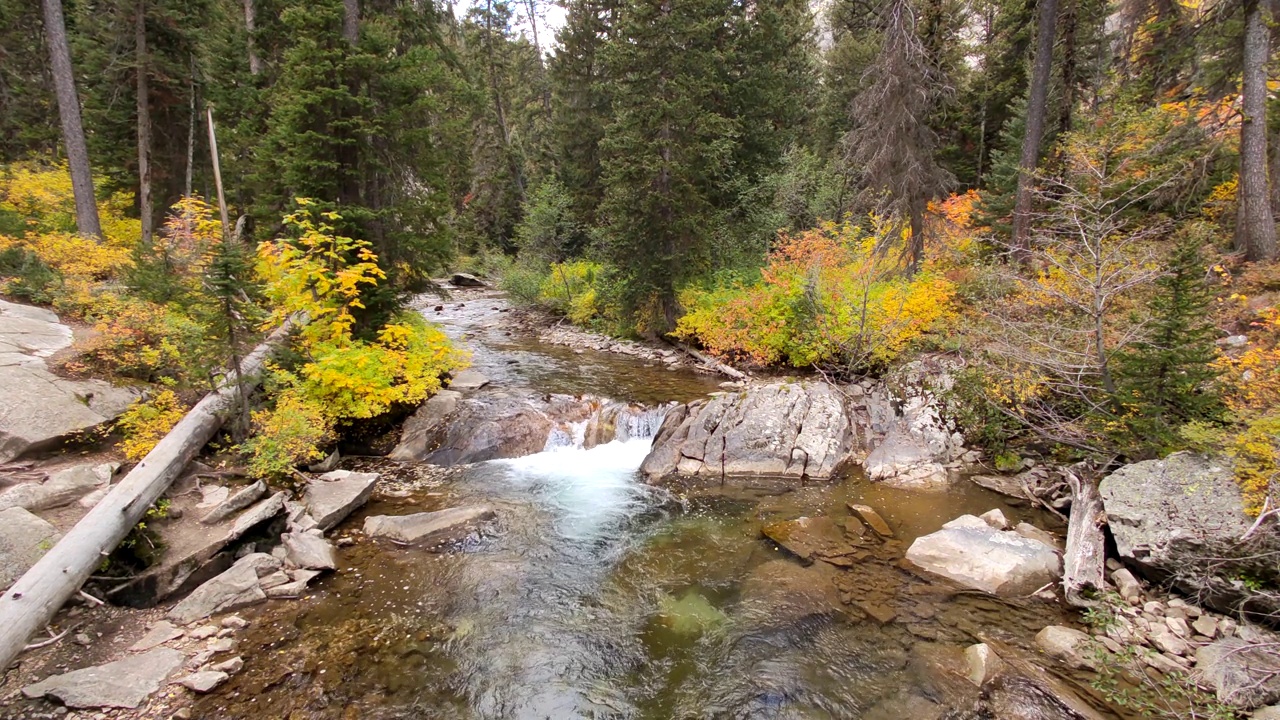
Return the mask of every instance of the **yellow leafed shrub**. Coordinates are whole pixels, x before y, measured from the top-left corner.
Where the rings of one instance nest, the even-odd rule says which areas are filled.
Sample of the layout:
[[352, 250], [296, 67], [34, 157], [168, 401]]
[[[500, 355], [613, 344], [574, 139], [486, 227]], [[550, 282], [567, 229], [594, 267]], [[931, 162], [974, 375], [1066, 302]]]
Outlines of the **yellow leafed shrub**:
[[181, 420], [185, 413], [185, 408], [172, 390], [164, 390], [149, 401], [137, 400], [117, 421], [117, 426], [123, 433], [124, 439], [120, 447], [128, 459], [136, 461], [141, 459]]
[[1258, 513], [1280, 475], [1280, 309], [1270, 307], [1255, 323], [1249, 348], [1237, 357], [1223, 356], [1216, 364], [1220, 371], [1227, 405], [1242, 425], [1239, 431], [1226, 437], [1226, 449], [1235, 461], [1235, 475], [1245, 495], [1246, 510], [1254, 514]]

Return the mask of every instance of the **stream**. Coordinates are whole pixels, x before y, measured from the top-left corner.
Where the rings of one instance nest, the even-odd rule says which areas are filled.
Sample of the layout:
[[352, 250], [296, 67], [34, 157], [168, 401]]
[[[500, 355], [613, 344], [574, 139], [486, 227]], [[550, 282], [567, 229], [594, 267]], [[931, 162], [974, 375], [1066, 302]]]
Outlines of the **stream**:
[[[550, 442], [547, 450], [523, 458], [485, 462], [446, 475], [410, 465], [370, 461], [384, 476], [374, 500], [333, 532], [336, 537], [359, 528], [368, 515], [409, 513], [482, 503], [495, 508], [496, 527], [445, 553], [364, 541], [339, 553], [341, 567], [296, 602], [273, 603], [241, 613], [254, 623], [240, 642], [246, 668], [215, 693], [197, 700], [195, 718], [558, 719], [778, 718], [894, 720], [963, 717], [977, 690], [965, 686], [957, 655], [966, 645], [991, 639], [1034, 656], [1032, 637], [1045, 624], [1071, 624], [1056, 604], [1030, 600], [1004, 601], [938, 584], [901, 566], [909, 542], [959, 515], [1001, 508], [1011, 520], [1052, 527], [1051, 518], [967, 482], [947, 494], [907, 492], [872, 484], [856, 473], [834, 483], [811, 484], [785, 492], [771, 483], [740, 483], [679, 495], [641, 483], [636, 472], [652, 441], [658, 415], [632, 429], [632, 438], [585, 449], [573, 441]], [[719, 379], [621, 357], [545, 345], [510, 328], [500, 296], [483, 295], [423, 306], [423, 313], [473, 352], [473, 366], [492, 379], [495, 390], [596, 395], [651, 405], [716, 392]], [[895, 527], [895, 540], [865, 544], [851, 568], [815, 563], [802, 577], [831, 579], [841, 602], [823, 614], [803, 612], [814, 595], [787, 575], [797, 563], [760, 534], [764, 524], [820, 514], [845, 523], [851, 500], [873, 506]], [[1069, 718], [1031, 707], [1018, 718]]]

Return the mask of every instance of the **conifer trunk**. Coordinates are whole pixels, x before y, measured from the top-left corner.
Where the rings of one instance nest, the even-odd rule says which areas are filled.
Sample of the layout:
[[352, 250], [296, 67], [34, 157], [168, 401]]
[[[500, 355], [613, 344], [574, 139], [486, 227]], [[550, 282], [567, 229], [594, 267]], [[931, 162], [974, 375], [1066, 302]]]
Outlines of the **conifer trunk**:
[[244, 0], [243, 6], [246, 34], [246, 46], [250, 74], [256, 77], [261, 73], [261, 61], [257, 52], [255, 40], [256, 24], [256, 9], [255, 0]]
[[71, 60], [61, 0], [43, 0], [44, 25], [60, 118], [63, 140], [71, 175], [76, 214], [77, 230], [81, 235], [98, 238], [102, 237], [81, 113]]
[[152, 210], [150, 157], [151, 151], [151, 132], [145, 11], [145, 0], [139, 0], [136, 9], [135, 27], [137, 128], [138, 173], [139, 183], [138, 203], [141, 222], [141, 237], [145, 247], [152, 241], [153, 231], [153, 214]]
[[1020, 159], [1013, 223], [1013, 244], [1020, 261], [1026, 260], [1030, 246], [1032, 191], [1047, 112], [1047, 97], [1051, 74], [1058, 5], [1058, 0], [1039, 0], [1039, 14], [1037, 28], [1037, 45], [1032, 74], [1026, 114], [1026, 125]]
[[358, 43], [359, 37], [359, 17], [360, 13], [359, 0], [343, 0], [344, 11], [343, 22], [343, 36], [348, 44], [354, 46]]
[[1246, 0], [1243, 46], [1242, 119], [1240, 135], [1240, 173], [1238, 218], [1235, 245], [1249, 261], [1272, 259], [1277, 256], [1277, 235], [1271, 208], [1270, 187], [1268, 181], [1267, 131], [1266, 124], [1267, 65], [1269, 58], [1269, 32], [1267, 26], [1267, 9], [1261, 0]]

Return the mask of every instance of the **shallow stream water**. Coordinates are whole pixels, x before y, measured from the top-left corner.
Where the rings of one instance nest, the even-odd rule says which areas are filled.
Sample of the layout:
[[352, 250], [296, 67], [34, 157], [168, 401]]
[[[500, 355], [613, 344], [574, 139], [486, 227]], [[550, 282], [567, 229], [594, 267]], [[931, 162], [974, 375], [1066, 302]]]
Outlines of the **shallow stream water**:
[[[643, 719], [692, 718], [865, 718], [966, 717], [942, 667], [957, 664], [956, 653], [967, 644], [988, 639], [1025, 652], [1039, 627], [1063, 620], [1056, 605], [1029, 599], [1001, 601], [928, 580], [901, 566], [901, 556], [910, 541], [960, 514], [1001, 507], [1010, 518], [1045, 525], [1048, 519], [969, 483], [943, 495], [895, 491], [854, 476], [783, 492], [766, 482], [675, 494], [640, 483], [636, 472], [652, 441], [644, 437], [585, 449], [566, 445], [524, 458], [481, 463], [442, 480], [409, 466], [384, 471], [387, 490], [335, 532], [340, 535], [372, 514], [401, 514], [479, 503], [492, 505], [500, 518], [493, 530], [445, 553], [364, 542], [341, 552], [341, 567], [303, 599], [244, 613], [255, 623], [243, 639], [244, 672], [196, 706], [196, 717], [239, 718]], [[507, 334], [499, 320], [502, 300], [490, 297], [453, 312], [425, 313], [474, 350], [476, 366], [501, 386], [548, 392], [588, 393], [642, 402], [688, 399], [716, 389], [714, 379], [609, 356], [576, 353]], [[786, 554], [760, 535], [766, 523], [822, 514], [843, 523], [851, 500], [874, 506], [897, 531], [896, 540], [866, 543], [853, 567], [839, 568], [819, 562], [808, 570], [831, 579], [843, 602], [834, 612], [793, 618], [775, 593], [758, 591]]]

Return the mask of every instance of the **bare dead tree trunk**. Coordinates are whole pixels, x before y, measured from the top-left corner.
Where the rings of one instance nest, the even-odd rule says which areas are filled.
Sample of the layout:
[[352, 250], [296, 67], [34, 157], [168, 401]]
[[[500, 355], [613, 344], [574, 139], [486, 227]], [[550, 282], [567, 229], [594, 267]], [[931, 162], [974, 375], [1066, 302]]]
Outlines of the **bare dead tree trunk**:
[[1039, 0], [1039, 14], [1037, 28], [1037, 45], [1026, 112], [1026, 126], [1020, 159], [1013, 223], [1013, 244], [1020, 261], [1026, 262], [1030, 245], [1032, 192], [1047, 111], [1047, 96], [1051, 75], [1058, 4], [1058, 0]]
[[1268, 178], [1267, 135], [1266, 123], [1267, 65], [1270, 56], [1267, 9], [1260, 0], [1246, 0], [1243, 46], [1242, 119], [1240, 135], [1240, 175], [1238, 220], [1236, 234], [1236, 248], [1244, 252], [1247, 260], [1257, 261], [1277, 258], [1277, 235], [1271, 208]]
[[136, 90], [137, 100], [137, 138], [139, 193], [138, 199], [141, 222], [142, 243], [147, 244], [151, 242], [153, 234], [153, 215], [152, 211], [150, 155], [151, 151], [151, 128], [149, 106], [149, 92], [145, 11], [145, 0], [139, 0], [136, 8], [135, 29]]
[[1101, 499], [1096, 482], [1088, 478], [1080, 478], [1068, 470], [1065, 475], [1072, 492], [1072, 498], [1064, 562], [1063, 588], [1067, 603], [1075, 607], [1090, 607], [1096, 602], [1086, 595], [1100, 593], [1105, 590], [1104, 570], [1105, 564], [1105, 550], [1103, 528], [1106, 522]]
[[255, 34], [256, 30], [256, 9], [255, 0], [244, 0], [243, 5], [245, 25], [247, 38], [246, 47], [250, 72], [255, 77], [261, 73], [261, 61], [256, 48]]
[[358, 42], [359, 38], [359, 17], [360, 13], [359, 0], [343, 0], [344, 11], [343, 22], [343, 36], [349, 45], [355, 46]]
[[549, 85], [546, 81], [546, 72], [538, 34], [537, 5], [537, 0], [526, 0], [529, 16], [529, 20], [532, 32], [532, 37], [537, 57], [540, 76], [540, 81], [543, 85], [542, 100], [544, 112], [549, 120], [551, 113], [551, 94]]
[[44, 25], [64, 141], [72, 182], [78, 232], [85, 236], [101, 238], [102, 234], [80, 108], [71, 60], [61, 0], [43, 0]]
[[195, 143], [197, 118], [196, 85], [196, 68], [194, 56], [191, 57], [191, 77], [189, 87], [189, 119], [186, 162], [184, 182], [184, 196], [188, 197], [192, 196], [193, 186]]

